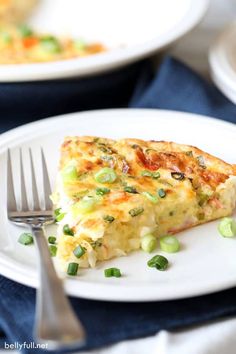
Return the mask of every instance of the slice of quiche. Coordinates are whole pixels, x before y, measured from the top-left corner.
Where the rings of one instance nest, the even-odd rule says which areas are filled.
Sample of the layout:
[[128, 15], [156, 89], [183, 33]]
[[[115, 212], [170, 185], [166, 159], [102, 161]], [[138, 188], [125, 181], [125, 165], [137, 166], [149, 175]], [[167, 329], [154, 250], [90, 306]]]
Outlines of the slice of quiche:
[[56, 190], [52, 198], [55, 205], [58, 224], [58, 257], [64, 262], [65, 268], [69, 262], [77, 262], [82, 267], [95, 266], [96, 262], [123, 255], [140, 248], [141, 237], [152, 232], [156, 237], [176, 233], [180, 231], [211, 220], [230, 215], [235, 207], [236, 197], [236, 165], [231, 165], [195, 147], [162, 141], [146, 141], [135, 139], [128, 139], [114, 140], [87, 136], [85, 137], [66, 137], [61, 149], [60, 169], [58, 176]]

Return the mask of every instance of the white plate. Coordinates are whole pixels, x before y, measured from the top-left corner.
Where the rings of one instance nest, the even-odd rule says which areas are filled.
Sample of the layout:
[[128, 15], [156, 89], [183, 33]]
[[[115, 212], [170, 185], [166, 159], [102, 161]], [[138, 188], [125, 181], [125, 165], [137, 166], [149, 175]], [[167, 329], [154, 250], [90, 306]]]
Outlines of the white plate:
[[236, 39], [236, 22], [229, 26], [222, 32], [213, 45], [210, 49], [209, 54], [209, 61], [211, 70], [211, 74], [213, 79], [215, 83], [218, 87], [232, 102], [236, 104]]
[[[105, 110], [85, 113], [79, 113], [49, 119], [26, 125], [1, 135], [0, 146], [0, 163], [2, 167], [0, 177], [0, 193], [1, 197], [0, 208], [0, 273], [18, 282], [34, 287], [38, 286], [38, 280], [36, 268], [36, 255], [34, 246], [26, 247], [16, 242], [23, 229], [12, 225], [7, 221], [6, 214], [5, 194], [6, 188], [4, 170], [6, 166], [6, 148], [13, 149], [13, 159], [17, 150], [20, 145], [25, 153], [27, 147], [32, 146], [35, 160], [39, 155], [39, 147], [43, 146], [50, 169], [52, 183], [55, 178], [59, 153], [58, 150], [64, 136], [72, 134], [85, 135], [97, 135], [114, 138], [129, 137], [137, 137], [145, 139], [168, 140], [195, 145], [232, 163], [235, 161], [236, 125], [206, 117], [172, 111], [150, 110]], [[182, 298], [211, 292], [231, 287], [236, 285], [236, 239], [225, 239], [217, 233], [217, 222], [212, 222], [205, 225], [193, 228], [178, 235], [182, 249], [178, 254], [167, 254], [171, 266], [163, 273], [147, 267], [146, 262], [152, 256], [141, 251], [100, 264], [97, 268], [80, 271], [78, 278], [67, 278], [65, 282], [67, 293], [75, 296], [96, 299], [124, 301], [146, 301]], [[119, 267], [124, 275], [120, 279], [105, 278], [103, 274], [104, 269], [113, 266]], [[18, 173], [18, 165], [15, 164], [16, 178]], [[162, 253], [158, 250], [154, 253]]]
[[60, 35], [80, 36], [88, 40], [100, 41], [108, 46], [110, 50], [104, 53], [84, 58], [42, 64], [0, 65], [0, 81], [25, 81], [84, 76], [98, 73], [120, 67], [156, 52], [181, 37], [198, 23], [207, 9], [208, 0], [180, 0], [176, 1], [170, 0], [98, 0], [40, 0], [40, 4], [30, 22], [38, 31], [46, 31]]

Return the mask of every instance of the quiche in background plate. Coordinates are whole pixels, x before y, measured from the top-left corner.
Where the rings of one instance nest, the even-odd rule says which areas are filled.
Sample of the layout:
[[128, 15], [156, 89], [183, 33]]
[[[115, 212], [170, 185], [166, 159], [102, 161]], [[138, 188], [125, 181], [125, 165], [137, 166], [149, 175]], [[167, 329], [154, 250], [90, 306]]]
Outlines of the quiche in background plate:
[[[231, 165], [197, 148], [192, 146], [162, 141], [130, 139], [113, 140], [103, 138], [86, 136], [82, 137], [72, 136], [65, 138], [61, 148], [60, 170], [59, 170], [55, 192], [52, 197], [58, 222], [58, 250], [57, 255], [65, 269], [70, 262], [78, 262], [80, 267], [94, 267], [97, 261], [102, 261], [127, 254], [140, 248], [141, 240], [145, 235], [152, 233], [157, 237], [173, 234], [188, 228], [219, 218], [232, 214], [236, 201], [236, 165]], [[80, 257], [74, 253], [80, 249]]]

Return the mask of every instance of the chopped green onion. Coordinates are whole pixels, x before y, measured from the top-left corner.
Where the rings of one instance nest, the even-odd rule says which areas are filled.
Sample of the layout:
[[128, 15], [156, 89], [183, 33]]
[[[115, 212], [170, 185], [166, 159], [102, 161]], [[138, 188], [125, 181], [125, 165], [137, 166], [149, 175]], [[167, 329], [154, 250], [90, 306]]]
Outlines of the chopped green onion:
[[157, 179], [160, 178], [160, 173], [157, 171], [152, 173], [152, 177], [153, 179]]
[[77, 170], [76, 166], [74, 162], [70, 162], [67, 166], [65, 166], [63, 170], [61, 172], [62, 178], [64, 183], [65, 182], [69, 182], [77, 180], [79, 176]]
[[204, 156], [199, 155], [201, 156], [198, 156], [196, 157], [198, 162], [198, 165], [204, 169], [208, 168], [207, 167], [205, 163], [205, 161], [203, 157]]
[[100, 157], [103, 161], [108, 162], [114, 159], [113, 158], [112, 156], [105, 155]]
[[160, 173], [158, 171], [154, 172], [148, 171], [149, 170], [145, 170], [141, 172], [141, 175], [147, 177], [153, 177], [151, 178], [156, 179], [160, 178]]
[[56, 237], [52, 236], [49, 236], [48, 239], [48, 243], [53, 244], [57, 243], [56, 242]]
[[104, 270], [104, 273], [105, 277], [121, 277], [121, 273], [120, 269], [116, 268], [108, 268]]
[[63, 232], [65, 235], [74, 236], [74, 231], [70, 228], [68, 224], [67, 224], [63, 226]]
[[116, 268], [113, 268], [113, 276], [119, 278], [117, 277], [121, 277], [121, 273], [120, 269]]
[[86, 196], [86, 194], [90, 191], [87, 189], [83, 189], [85, 190], [81, 190], [80, 192], [73, 193], [73, 198], [76, 199], [80, 199], [85, 196]]
[[47, 52], [55, 54], [61, 52], [61, 46], [59, 42], [55, 37], [51, 36], [46, 36], [41, 38], [40, 42], [43, 47]]
[[99, 195], [103, 196], [104, 195], [110, 193], [110, 189], [109, 189], [105, 187], [103, 188], [96, 188], [96, 194]]
[[166, 195], [166, 194], [165, 190], [161, 188], [161, 189], [158, 190], [158, 194], [160, 198], [164, 198]]
[[88, 213], [94, 210], [94, 208], [98, 201], [97, 200], [97, 199], [91, 196], [85, 196], [83, 199], [73, 205], [72, 208], [73, 213], [75, 216], [81, 213], [83, 214]]
[[109, 215], [105, 215], [103, 218], [104, 220], [110, 223], [112, 223], [115, 219], [113, 216]]
[[105, 153], [112, 154], [113, 153], [112, 149], [108, 147], [104, 144], [98, 144], [101, 145], [97, 148], [100, 148], [98, 149]]
[[33, 32], [31, 28], [24, 24], [22, 26], [21, 24], [18, 28], [20, 33], [23, 38], [29, 37], [33, 35]]
[[136, 207], [138, 208], [131, 209], [129, 212], [129, 214], [133, 217], [140, 215], [142, 212], [143, 214], [144, 208], [142, 207]]
[[171, 172], [171, 177], [174, 179], [179, 180], [183, 180], [185, 177], [184, 173], [178, 172]]
[[204, 193], [201, 193], [197, 196], [199, 197], [199, 201], [198, 202], [199, 206], [203, 206], [210, 198], [210, 197], [209, 195]]
[[143, 251], [150, 253], [155, 250], [155, 249], [157, 246], [157, 240], [155, 236], [151, 234], [148, 234], [141, 238], [141, 247]]
[[233, 218], [227, 217], [226, 217], [221, 220], [219, 225], [218, 226], [218, 230], [220, 234], [224, 237], [232, 237], [236, 236], [236, 222]]
[[85, 50], [86, 46], [86, 44], [83, 40], [79, 39], [75, 39], [77, 40], [74, 40], [74, 44], [76, 48], [76, 49], [82, 51], [80, 50]]
[[83, 256], [85, 253], [85, 248], [79, 245], [79, 246], [76, 247], [73, 252], [75, 256], [75, 257], [79, 258]]
[[141, 172], [141, 175], [147, 177], [152, 177], [152, 172], [147, 170], [145, 170]]
[[138, 194], [138, 193], [135, 187], [129, 186], [125, 186], [124, 189], [125, 192], [134, 194]]
[[100, 247], [102, 246], [102, 241], [100, 240], [95, 240], [97, 241], [93, 241], [90, 243], [93, 248]]
[[54, 210], [55, 218], [57, 222], [61, 221], [64, 217], [65, 215], [66, 214], [61, 212], [61, 208], [56, 209]]
[[161, 271], [163, 271], [167, 268], [168, 264], [168, 260], [163, 256], [161, 255], [157, 255], [155, 256], [149, 260], [147, 264], [148, 264], [149, 267], [153, 267]]
[[186, 151], [185, 154], [190, 157], [193, 157], [193, 152], [191, 151]]
[[198, 220], [204, 220], [205, 216], [204, 212], [199, 212], [197, 215]]
[[67, 274], [71, 276], [76, 276], [78, 271], [79, 266], [78, 263], [71, 262], [73, 263], [69, 263], [68, 266], [67, 270]]
[[105, 167], [98, 171], [94, 176], [96, 182], [101, 183], [112, 183], [116, 180], [117, 176], [115, 171], [114, 170], [114, 169], [107, 167]]
[[156, 204], [158, 201], [158, 197], [148, 192], [143, 192], [142, 194], [153, 203]]
[[54, 210], [54, 215], [57, 217], [61, 212], [61, 208], [58, 208]]
[[59, 214], [56, 218], [57, 223], [58, 222], [62, 220], [64, 218], [65, 214], [66, 213], [63, 213]]
[[104, 272], [105, 277], [112, 277], [113, 275], [113, 268], [107, 268], [109, 269], [105, 269]]
[[57, 246], [53, 245], [50, 245], [49, 248], [50, 253], [51, 257], [55, 257], [57, 253]]
[[7, 44], [11, 43], [12, 39], [11, 35], [6, 31], [2, 31], [1, 29], [0, 33], [0, 37], [2, 41], [6, 44]]
[[34, 243], [34, 240], [32, 234], [28, 233], [22, 233], [19, 238], [18, 241], [20, 244], [25, 245], [29, 245]]
[[84, 173], [80, 173], [78, 176], [78, 180], [81, 181], [85, 179], [88, 175], [88, 172], [82, 172]]
[[180, 244], [177, 238], [176, 238], [172, 236], [165, 236], [160, 238], [160, 248], [165, 252], [169, 253], [173, 253], [178, 252], [180, 248]]

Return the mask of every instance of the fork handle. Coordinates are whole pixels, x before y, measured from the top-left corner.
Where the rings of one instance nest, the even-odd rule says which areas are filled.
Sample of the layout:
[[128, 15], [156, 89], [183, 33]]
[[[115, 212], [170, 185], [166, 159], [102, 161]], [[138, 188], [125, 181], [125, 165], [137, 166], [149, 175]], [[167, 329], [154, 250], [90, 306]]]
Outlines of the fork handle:
[[37, 291], [36, 304], [36, 310], [35, 333], [38, 342], [47, 344], [47, 348], [58, 349], [68, 346], [68, 347], [81, 346], [85, 340], [85, 333], [83, 328], [76, 316], [64, 292], [62, 282], [57, 275], [49, 251], [43, 228], [41, 225], [31, 225], [31, 229], [38, 249], [40, 270], [40, 283]]

